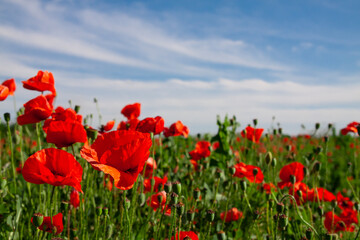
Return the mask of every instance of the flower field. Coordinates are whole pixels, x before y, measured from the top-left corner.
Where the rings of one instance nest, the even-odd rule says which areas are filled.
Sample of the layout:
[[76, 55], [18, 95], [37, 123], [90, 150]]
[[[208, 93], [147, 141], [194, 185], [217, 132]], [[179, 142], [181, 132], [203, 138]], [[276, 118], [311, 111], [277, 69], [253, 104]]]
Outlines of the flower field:
[[[359, 155], [360, 151], [359, 135], [360, 123], [349, 120], [350, 124], [337, 131], [330, 123], [326, 126], [314, 125], [314, 129], [307, 135], [290, 136], [283, 133], [282, 128], [265, 130], [258, 127], [257, 118], [250, 123], [239, 123], [235, 116], [213, 119], [218, 128], [217, 134], [194, 134], [180, 120], [171, 124], [160, 116], [148, 116], [140, 118], [142, 104], [136, 103], [118, 107], [124, 119], [119, 124], [112, 120], [101, 126], [91, 126], [91, 116], [82, 116], [80, 107], [54, 106], [56, 95], [54, 76], [48, 71], [39, 71], [36, 75], [22, 82], [22, 87], [31, 91], [39, 91], [39, 96], [24, 103], [15, 117], [6, 112], [1, 120], [0, 144], [1, 194], [0, 211], [0, 239], [207, 239], [359, 239], [360, 181]], [[0, 85], [0, 104], [11, 104], [11, 96], [17, 93], [14, 79], [8, 79]]]

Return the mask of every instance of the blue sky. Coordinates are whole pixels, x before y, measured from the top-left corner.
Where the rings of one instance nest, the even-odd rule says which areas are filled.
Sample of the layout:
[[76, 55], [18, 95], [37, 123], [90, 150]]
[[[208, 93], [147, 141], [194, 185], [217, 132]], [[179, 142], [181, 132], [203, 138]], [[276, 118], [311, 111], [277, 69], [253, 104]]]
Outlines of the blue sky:
[[[58, 95], [56, 105], [69, 106], [68, 101], [82, 106], [81, 114], [97, 113], [92, 98], [97, 97], [104, 122], [115, 118], [118, 122], [124, 119], [120, 114], [122, 107], [129, 103], [140, 102], [142, 106], [141, 118], [163, 116], [167, 126], [180, 119], [187, 125], [192, 133], [216, 131], [216, 115], [236, 115], [243, 128], [255, 118], [259, 118], [259, 126], [268, 129], [279, 122], [285, 131], [292, 134], [303, 133], [312, 129], [315, 122], [334, 123], [339, 129], [354, 120], [360, 121], [360, 28], [360, 1], [275, 1], [256, 0], [240, 1], [166, 1], [162, 0], [138, 1], [5, 0], [0, 0], [0, 75], [2, 79], [15, 78], [17, 82], [16, 102], [19, 107], [38, 93], [22, 89], [21, 82], [35, 75], [38, 70], [48, 70], [54, 74]], [[0, 104], [0, 111], [13, 111], [13, 103], [8, 99]], [[301, 123], [306, 126], [307, 130], [300, 129]], [[93, 121], [95, 127], [100, 123]]]

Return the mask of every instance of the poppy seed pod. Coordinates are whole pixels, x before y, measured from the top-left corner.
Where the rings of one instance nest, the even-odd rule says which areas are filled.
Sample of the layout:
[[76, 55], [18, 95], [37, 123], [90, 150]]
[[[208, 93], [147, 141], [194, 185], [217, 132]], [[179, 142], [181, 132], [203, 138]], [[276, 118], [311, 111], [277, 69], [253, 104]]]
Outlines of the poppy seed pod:
[[220, 240], [226, 240], [226, 235], [224, 231], [221, 231], [217, 233], [217, 239]]
[[180, 195], [181, 191], [181, 183], [178, 181], [174, 181], [172, 185], [173, 185], [173, 191], [178, 195]]
[[321, 168], [321, 163], [318, 161], [316, 161], [313, 166], [312, 172], [315, 173], [319, 172]]
[[201, 193], [201, 192], [199, 188], [197, 188], [193, 190], [193, 196], [195, 200], [199, 200]]
[[214, 220], [215, 216], [215, 212], [212, 210], [207, 210], [206, 213], [206, 219], [210, 222], [212, 222]]
[[177, 204], [178, 200], [178, 195], [174, 192], [173, 191], [170, 195], [170, 203], [174, 205]]
[[287, 226], [289, 222], [288, 217], [286, 215], [282, 214], [279, 216], [279, 226], [281, 229], [285, 229]]
[[182, 216], [184, 213], [185, 209], [185, 205], [181, 202], [180, 202], [174, 207], [176, 207], [176, 211], [179, 216]]
[[131, 205], [131, 204], [130, 200], [126, 198], [126, 200], [124, 204], [124, 207], [127, 209], [129, 209]]
[[102, 214], [103, 208], [102, 207], [98, 207], [97, 206], [96, 211], [97, 216], [101, 216]]
[[104, 207], [103, 210], [103, 215], [106, 216], [108, 215], [109, 209], [106, 207]]
[[172, 190], [172, 183], [170, 182], [168, 182], [164, 184], [164, 190], [168, 195]]
[[36, 213], [34, 214], [33, 215], [33, 223], [35, 227], [38, 227], [42, 225], [44, 218], [44, 216], [40, 213]]
[[281, 136], [282, 134], [282, 128], [279, 128], [278, 131]]
[[138, 204], [141, 206], [143, 206], [146, 200], [146, 197], [144, 193], [141, 193], [138, 197], [137, 201], [138, 199]]

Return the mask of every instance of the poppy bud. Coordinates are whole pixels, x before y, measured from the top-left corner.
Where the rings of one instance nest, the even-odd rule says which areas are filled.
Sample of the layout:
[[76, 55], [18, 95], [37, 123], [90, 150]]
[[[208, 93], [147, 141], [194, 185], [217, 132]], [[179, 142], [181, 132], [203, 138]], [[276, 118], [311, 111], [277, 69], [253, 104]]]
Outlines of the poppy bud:
[[[130, 200], [129, 200], [126, 198], [124, 205], [125, 208], [128, 209], [130, 208], [131, 204]], [[160, 196], [160, 195], [159, 194], [159, 196]], [[160, 200], [160, 202], [161, 202], [161, 201]]]
[[291, 151], [292, 146], [290, 145], [286, 145], [286, 149], [288, 152]]
[[10, 113], [6, 112], [5, 114], [4, 112], [4, 118], [7, 123], [10, 122]]
[[236, 168], [234, 167], [230, 167], [229, 169], [229, 173], [232, 175], [234, 175], [236, 172]]
[[172, 183], [170, 182], [168, 182], [164, 184], [164, 190], [166, 193], [170, 193], [172, 190]]
[[279, 128], [278, 131], [281, 136], [282, 134], [282, 128]]
[[253, 119], [254, 128], [255, 126], [256, 128], [258, 121], [258, 119]]
[[100, 216], [102, 215], [102, 209], [103, 211], [102, 207], [97, 207], [96, 210], [97, 215]]
[[180, 195], [181, 191], [181, 183], [179, 181], [175, 181], [174, 183], [173, 181], [173, 187], [174, 187], [173, 191], [177, 194]]
[[359, 212], [360, 210], [360, 203], [356, 202], [354, 204], [355, 210]]
[[272, 167], [275, 167], [277, 163], [277, 162], [276, 158], [273, 158], [271, 164]]
[[221, 231], [217, 233], [217, 239], [220, 240], [226, 240], [226, 235], [224, 231]]
[[89, 138], [93, 140], [95, 140], [97, 138], [98, 132], [97, 130], [87, 127], [85, 128], [88, 138]]
[[309, 175], [309, 170], [308, 169], [304, 167], [303, 169], [304, 175], [305, 176]]
[[302, 198], [302, 194], [303, 195], [301, 190], [299, 190], [296, 192], [300, 198]]
[[313, 235], [313, 232], [311, 228], [306, 229], [306, 233], [305, 231], [306, 237], [307, 239], [311, 240]]
[[282, 213], [284, 211], [285, 207], [285, 205], [284, 204], [280, 202], [281, 203], [277, 203], [276, 208], [276, 209], [278, 213]]
[[177, 205], [178, 199], [178, 195], [174, 192], [173, 191], [170, 195], [170, 203], [175, 205], [176, 203]]
[[315, 128], [317, 131], [320, 127], [320, 123], [315, 123]]
[[333, 126], [333, 124], [331, 123], [328, 124], [328, 129], [331, 129]]
[[279, 225], [281, 229], [285, 229], [288, 224], [288, 217], [286, 215], [282, 214], [279, 216]]
[[277, 135], [277, 129], [273, 129], [273, 135]]
[[103, 214], [104, 216], [108, 216], [108, 213], [109, 211], [107, 207], [104, 207], [103, 210]]
[[96, 98], [94, 98], [93, 102], [94, 100], [94, 103], [97, 103], [98, 102]]
[[146, 197], [144, 193], [141, 193], [138, 197], [137, 201], [138, 199], [138, 204], [141, 206], [143, 206], [146, 200]]
[[256, 176], [257, 175], [259, 170], [257, 168], [253, 168], [253, 171], [252, 171], [255, 178]]
[[158, 202], [161, 203], [163, 199], [163, 196], [160, 194], [158, 194], [157, 197]]
[[246, 181], [242, 180], [241, 182], [240, 180], [240, 185], [242, 190], [245, 191], [246, 191], [247, 185]]
[[201, 192], [199, 188], [197, 188], [193, 190], [193, 196], [195, 200], [198, 200], [200, 198]]
[[79, 113], [80, 110], [80, 106], [79, 105], [75, 105], [74, 109], [76, 113]]
[[40, 213], [35, 213], [34, 215], [33, 213], [33, 218], [32, 218], [34, 226], [37, 227], [41, 226], [43, 222], [44, 218], [44, 216]]
[[213, 221], [215, 216], [215, 212], [211, 210], [207, 210], [206, 213], [206, 219], [211, 222]]
[[324, 136], [324, 142], [327, 143], [329, 139], [329, 137], [328, 136]]
[[265, 155], [265, 160], [266, 164], [269, 164], [267, 165], [271, 164], [271, 163], [273, 159], [272, 153], [271, 152], [267, 152], [266, 157]]
[[296, 182], [296, 176], [294, 175], [290, 175], [290, 182], [293, 184], [297, 183]]
[[181, 202], [179, 202], [176, 206], [176, 210], [178, 215], [181, 216], [182, 216], [185, 210], [185, 205]]

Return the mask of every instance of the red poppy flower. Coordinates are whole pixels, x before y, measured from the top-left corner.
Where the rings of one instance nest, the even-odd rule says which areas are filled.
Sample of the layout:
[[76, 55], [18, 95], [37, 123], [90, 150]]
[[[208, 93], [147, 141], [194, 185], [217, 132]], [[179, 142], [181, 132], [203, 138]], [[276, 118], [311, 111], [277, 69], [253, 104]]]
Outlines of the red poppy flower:
[[176, 136], [181, 136], [181, 135], [187, 138], [189, 133], [189, 130], [186, 125], [185, 127], [181, 121], [176, 121], [178, 122], [174, 123], [168, 128], [165, 127], [164, 129], [164, 133], [165, 137]]
[[162, 117], [158, 116], [154, 118], [146, 118], [140, 121], [137, 126], [136, 129], [136, 131], [147, 133], [151, 133], [151, 132], [155, 135], [160, 134], [164, 129], [164, 120]]
[[81, 188], [81, 184], [83, 170], [80, 164], [76, 160], [73, 155], [65, 151], [59, 149], [51, 148], [47, 148], [39, 151], [32, 155], [25, 161], [24, 166], [22, 172], [24, 179], [28, 182], [36, 184], [40, 184], [47, 183], [54, 186], [61, 186], [65, 185], [74, 187], [78, 191], [82, 192]]
[[250, 141], [254, 142], [255, 143], [259, 143], [260, 138], [264, 130], [264, 129], [259, 128], [259, 129], [252, 128], [251, 126], [247, 126], [245, 130], [241, 132], [242, 137], [245, 138], [245, 137]]
[[338, 194], [336, 196], [337, 205], [343, 210], [348, 209], [353, 209], [354, 204], [350, 199], [350, 198], [342, 196], [341, 192], [338, 192]]
[[135, 104], [130, 104], [126, 106], [121, 110], [121, 114], [123, 114], [128, 120], [135, 119], [139, 117], [141, 108], [141, 104], [139, 103], [133, 103]]
[[2, 101], [6, 99], [8, 97], [9, 93], [9, 88], [3, 85], [0, 85], [0, 101]]
[[[162, 211], [164, 210], [166, 202], [166, 193], [165, 191], [161, 191], [157, 193], [152, 195], [152, 196], [147, 199], [147, 204], [154, 209], [152, 210], [155, 211], [156, 211], [160, 206]], [[171, 208], [167, 208], [166, 211], [167, 214], [170, 209], [171, 212]], [[160, 200], [162, 201], [159, 201]]]
[[[237, 221], [240, 217], [241, 219], [243, 215], [243, 213], [236, 208], [233, 208], [229, 210], [228, 211], [226, 215], [225, 222]], [[224, 212], [220, 214], [220, 218], [223, 220], [224, 220], [225, 214], [225, 212]]]
[[311, 201], [315, 202], [320, 201], [330, 202], [336, 200], [336, 198], [334, 194], [323, 188], [315, 188], [317, 189], [312, 189], [308, 194], [308, 200]]
[[[151, 157], [149, 157], [146, 161], [144, 165], [145, 169], [145, 177], [148, 178], [152, 176], [154, 168], [155, 169], [157, 169], [157, 165], [155, 160]], [[140, 172], [141, 173], [143, 172], [143, 168]]]
[[[50, 232], [48, 233], [53, 233], [56, 235], [60, 234], [63, 230], [63, 217], [62, 213], [58, 213], [58, 214], [52, 217], [43, 217], [43, 222], [38, 228], [43, 231]], [[31, 218], [31, 223], [33, 223], [33, 218]]]
[[272, 191], [276, 192], [277, 191], [276, 186], [272, 183], [264, 183], [262, 187], [263, 187], [263, 188], [266, 193], [267, 194], [271, 194]]
[[342, 135], [346, 135], [347, 133], [352, 132], [356, 134], [358, 134], [357, 126], [359, 126], [360, 124], [359, 122], [354, 122], [356, 121], [349, 123], [346, 128], [341, 129], [341, 133]]
[[196, 143], [195, 150], [194, 150], [190, 152], [189, 153], [192, 159], [197, 161], [203, 158], [209, 157], [211, 153], [210, 150], [211, 143], [207, 141], [200, 141]]
[[25, 89], [34, 90], [42, 92], [47, 91], [51, 91], [53, 95], [56, 95], [56, 91], [54, 85], [54, 78], [51, 72], [45, 71], [40, 71], [42, 70], [38, 71], [37, 75], [31, 78], [26, 81], [22, 81], [23, 85], [23, 86]]
[[9, 91], [9, 95], [12, 95], [10, 96], [14, 95], [14, 93], [16, 89], [16, 84], [14, 78], [6, 80], [1, 84], [4, 86], [8, 87]]
[[[19, 116], [18, 115], [17, 121], [19, 125], [23, 125], [32, 123], [36, 123], [41, 121], [47, 118], [52, 114], [53, 108], [52, 104], [48, 101], [47, 97], [43, 95], [41, 95], [24, 104], [25, 110], [24, 114]], [[50, 97], [49, 100], [51, 100]]]
[[134, 119], [132, 119], [125, 122], [126, 121], [121, 121], [118, 126], [117, 129], [118, 130], [136, 130], [136, 128], [138, 124], [141, 121], [136, 118]]
[[151, 182], [153, 178], [155, 181], [155, 183], [153, 187], [153, 192], [158, 192], [159, 190], [159, 185], [161, 184], [163, 189], [164, 184], [166, 183], [168, 179], [166, 175], [164, 178], [156, 177], [157, 176], [145, 179], [144, 180], [144, 193], [150, 192], [151, 190]]
[[108, 121], [106, 124], [106, 125], [101, 126], [101, 127], [100, 131], [103, 132], [107, 132], [111, 130], [114, 126], [115, 124], [115, 120], [110, 120], [112, 121]]
[[[286, 165], [281, 169], [279, 174], [280, 178], [282, 181], [278, 183], [278, 187], [282, 189], [286, 186], [286, 187], [290, 187], [292, 183], [291, 182], [291, 181], [295, 180], [296, 183], [300, 182], [303, 180], [304, 176], [304, 167], [301, 163], [297, 162], [294, 162], [287, 165]], [[292, 178], [296, 178], [294, 179], [292, 180]]]
[[79, 193], [76, 189], [73, 189], [70, 195], [70, 203], [74, 208], [78, 208], [80, 204], [80, 200]]
[[53, 143], [59, 148], [71, 146], [73, 144], [78, 142], [85, 143], [87, 140], [87, 136], [86, 131], [83, 126], [83, 125], [78, 123], [72, 122], [56, 121], [52, 121], [49, 126], [47, 130], [47, 132], [46, 141], [49, 143]]
[[112, 176], [116, 187], [123, 190], [127, 190], [133, 187], [133, 185], [139, 174], [150, 154], [149, 150], [152, 144], [150, 134], [127, 130], [119, 130], [105, 133], [98, 137], [91, 146], [91, 147], [85, 144], [81, 151], [81, 156], [89, 162], [95, 170], [101, 171]]
[[82, 117], [81, 115], [76, 113], [73, 109], [69, 108], [65, 109], [62, 107], [60, 106], [56, 108], [54, 113], [51, 114], [51, 119], [47, 119], [44, 123], [43, 129], [45, 133], [47, 133], [47, 129], [52, 121], [60, 121], [75, 122], [81, 124], [82, 124]]
[[355, 230], [355, 226], [353, 224], [357, 225], [358, 221], [357, 216], [357, 211], [349, 209], [346, 209], [338, 216], [331, 211], [330, 211], [325, 214], [325, 218], [324, 223], [326, 229], [331, 233], [335, 233], [339, 231], [347, 231], [352, 232]]
[[[180, 231], [180, 239], [178, 239], [178, 238], [179, 233], [177, 232], [175, 236], [176, 236], [176, 240], [182, 240], [186, 238], [187, 237], [191, 239], [192, 240], [197, 240], [199, 239], [196, 233], [192, 231]], [[171, 240], [174, 240], [174, 236], [172, 236]]]
[[263, 181], [264, 177], [264, 176], [260, 168], [252, 165], [246, 165], [245, 163], [241, 162], [234, 166], [236, 170], [235, 174], [233, 175], [236, 177], [242, 178], [245, 177], [251, 182], [261, 183]]

